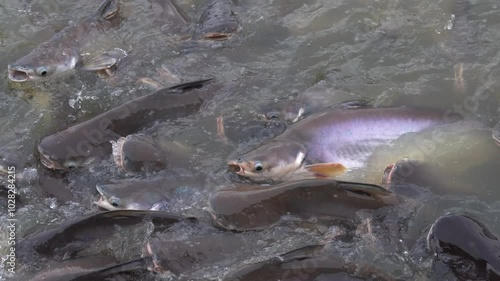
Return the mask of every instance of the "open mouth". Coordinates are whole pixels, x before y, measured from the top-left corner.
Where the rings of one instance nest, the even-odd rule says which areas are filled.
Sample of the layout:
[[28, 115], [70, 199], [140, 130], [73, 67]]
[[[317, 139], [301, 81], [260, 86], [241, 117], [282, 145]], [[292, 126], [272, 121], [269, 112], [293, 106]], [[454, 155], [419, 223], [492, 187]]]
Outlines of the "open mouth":
[[54, 169], [56, 168], [54, 163], [45, 155], [42, 152], [40, 155], [40, 160], [42, 164], [46, 167], [50, 169]]
[[107, 202], [103, 196], [99, 196], [99, 200], [98, 201], [94, 201], [94, 205], [95, 204], [99, 207], [107, 210], [109, 209], [108, 206]]
[[20, 70], [18, 70], [9, 66], [8, 70], [8, 74], [10, 80], [14, 82], [24, 82], [28, 80], [29, 78], [29, 76], [27, 72]]
[[234, 161], [230, 161], [229, 163], [228, 161], [228, 169], [229, 171], [240, 175], [244, 175], [245, 174], [245, 170], [238, 164]]
[[204, 39], [217, 41], [221, 41], [226, 40], [228, 39], [230, 35], [229, 33], [212, 32], [204, 35]]
[[40, 160], [43, 165], [48, 169], [59, 170], [67, 171], [70, 170], [50, 159], [50, 157], [45, 154], [41, 152], [40, 153]]

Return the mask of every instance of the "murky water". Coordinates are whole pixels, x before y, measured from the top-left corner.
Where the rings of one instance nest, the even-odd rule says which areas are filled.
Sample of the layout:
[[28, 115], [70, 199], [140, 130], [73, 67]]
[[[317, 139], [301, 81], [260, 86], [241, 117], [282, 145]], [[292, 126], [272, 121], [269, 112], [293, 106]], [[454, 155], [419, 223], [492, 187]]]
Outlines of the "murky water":
[[[397, 105], [434, 107], [451, 110], [492, 127], [498, 120], [500, 41], [500, 6], [494, 1], [472, 1], [461, 12], [452, 0], [430, 1], [410, 0], [351, 1], [329, 0], [303, 1], [273, 0], [240, 1], [235, 9], [242, 26], [241, 31], [227, 42], [203, 43], [186, 42], [158, 25], [147, 0], [121, 0], [123, 21], [118, 29], [108, 32], [109, 37], [94, 46], [101, 49], [122, 48], [129, 53], [114, 77], [104, 80], [93, 73], [77, 72], [44, 83], [20, 84], [8, 82], [6, 65], [25, 55], [40, 43], [45, 41], [71, 21], [94, 12], [102, 1], [25, 0], [0, 3], [0, 65], [4, 78], [0, 80], [0, 154], [14, 165], [20, 178], [17, 183], [19, 191], [16, 214], [18, 238], [44, 227], [97, 211], [95, 184], [109, 180], [130, 177], [116, 168], [111, 157], [72, 172], [59, 180], [47, 183], [46, 178], [58, 177], [43, 168], [39, 161], [36, 146], [43, 137], [101, 113], [133, 98], [152, 92], [139, 78], [150, 78], [165, 86], [200, 78], [215, 77], [223, 87], [201, 113], [174, 121], [163, 122], [143, 130], [160, 141], [177, 141], [186, 147], [192, 158], [190, 166], [142, 177], [164, 177], [202, 172], [208, 174], [205, 187], [180, 188], [177, 192], [172, 212], [196, 216], [206, 216], [207, 199], [214, 190], [232, 183], [225, 164], [231, 153], [248, 148], [282, 132], [283, 126], [276, 123], [267, 123], [257, 118], [257, 112], [295, 98], [312, 85], [329, 93], [328, 102], [332, 103], [352, 99], [368, 99], [378, 106]], [[281, 226], [261, 232], [247, 234], [254, 248], [232, 259], [197, 269], [186, 280], [216, 279], [244, 264], [262, 260], [307, 245], [331, 240], [331, 251], [349, 261], [370, 261], [395, 277], [423, 280], [432, 279], [430, 268], [431, 258], [424, 248], [425, 236], [433, 221], [446, 212], [467, 212], [484, 221], [495, 232], [500, 233], [500, 201], [495, 173], [500, 167], [498, 152], [488, 147], [491, 158], [477, 164], [462, 159], [461, 168], [467, 166], [467, 184], [472, 189], [479, 187], [490, 196], [466, 196], [454, 194], [427, 194], [394, 207], [377, 211], [375, 218], [362, 212], [356, 223], [369, 220], [374, 225], [370, 234], [362, 230], [345, 229], [355, 237], [347, 241], [333, 238], [337, 226], [314, 225], [314, 221], [297, 226], [294, 218], [286, 219]], [[181, 0], [179, 4], [196, 23], [200, 13], [201, 0]], [[2, 238], [0, 243], [2, 255], [7, 251], [6, 204], [2, 201]], [[110, 247], [124, 260], [138, 254], [130, 253], [110, 242], [101, 246]], [[225, 119], [227, 141], [218, 136], [216, 119], [219, 115]], [[219, 235], [218, 231], [192, 229], [188, 231]], [[463, 83], [454, 72], [461, 64], [463, 68]], [[18, 265], [18, 275], [32, 265]], [[186, 235], [185, 229], [175, 228], [180, 237]], [[436, 143], [437, 150], [447, 147], [447, 143]], [[42, 259], [35, 266], [40, 267], [46, 262]]]

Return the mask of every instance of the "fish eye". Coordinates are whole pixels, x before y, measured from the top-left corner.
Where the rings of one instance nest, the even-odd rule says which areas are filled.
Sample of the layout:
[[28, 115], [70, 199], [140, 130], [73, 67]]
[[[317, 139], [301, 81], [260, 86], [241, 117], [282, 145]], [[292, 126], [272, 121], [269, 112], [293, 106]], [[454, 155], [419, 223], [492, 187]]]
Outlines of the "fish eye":
[[41, 76], [46, 76], [47, 74], [48, 73], [46, 68], [44, 67], [40, 67], [37, 69], [37, 73]]
[[258, 163], [255, 163], [255, 170], [259, 172], [263, 170], [263, 167], [261, 163], [260, 162], [256, 162]]
[[120, 200], [118, 198], [114, 197], [112, 197], [109, 201], [111, 206], [116, 207], [118, 207], [120, 202]]

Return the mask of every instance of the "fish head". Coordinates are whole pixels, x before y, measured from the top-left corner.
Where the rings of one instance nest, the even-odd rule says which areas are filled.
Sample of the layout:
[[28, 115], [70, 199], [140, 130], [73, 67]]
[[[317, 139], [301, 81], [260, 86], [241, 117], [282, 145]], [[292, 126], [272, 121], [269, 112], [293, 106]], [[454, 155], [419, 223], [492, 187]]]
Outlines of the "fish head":
[[50, 169], [70, 171], [84, 165], [89, 164], [96, 159], [96, 156], [104, 154], [105, 147], [93, 144], [93, 143], [83, 138], [81, 134], [74, 133], [79, 128], [75, 128], [74, 130], [65, 131], [52, 135], [46, 137], [39, 143], [38, 148], [41, 162], [46, 167]]
[[105, 185], [97, 184], [96, 187], [97, 190], [101, 196], [100, 198], [95, 204], [100, 207], [104, 209], [112, 211], [115, 210], [126, 209], [126, 203], [121, 200], [122, 199], [117, 196], [113, 195], [112, 191], [109, 190], [109, 186]]
[[307, 153], [305, 146], [300, 143], [293, 141], [277, 141], [275, 140], [260, 147], [255, 150], [241, 156], [236, 160], [229, 160], [228, 165], [230, 171], [239, 175], [250, 179], [257, 182], [276, 181], [281, 181], [285, 178], [291, 175], [302, 167]]
[[111, 141], [114, 159], [116, 164], [122, 169], [128, 172], [139, 172], [143, 170], [148, 171], [158, 171], [166, 167], [166, 158], [165, 153], [159, 145], [151, 137], [141, 134], [133, 134], [126, 137], [122, 137], [116, 141]]
[[123, 181], [118, 181], [107, 184], [97, 184], [96, 188], [101, 196], [98, 202], [94, 202], [100, 207], [109, 210], [118, 210], [122, 209], [133, 210], [159, 210], [164, 208], [168, 200], [162, 193], [149, 187], [146, 191], [142, 189], [143, 185], [141, 181], [129, 180], [125, 180]]
[[72, 50], [71, 48], [62, 48], [52, 40], [50, 40], [42, 44], [36, 48], [30, 53], [17, 61], [8, 65], [8, 76], [11, 81], [16, 82], [42, 81], [76, 68], [79, 59], [79, 55], [76, 50]]

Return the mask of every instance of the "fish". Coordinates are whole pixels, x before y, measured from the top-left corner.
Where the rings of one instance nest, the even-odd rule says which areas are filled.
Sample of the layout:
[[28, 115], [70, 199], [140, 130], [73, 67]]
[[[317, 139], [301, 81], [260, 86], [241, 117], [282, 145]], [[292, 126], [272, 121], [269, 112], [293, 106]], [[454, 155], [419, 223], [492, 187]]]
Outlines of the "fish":
[[440, 125], [457, 121], [457, 117], [452, 113], [446, 113], [438, 110], [401, 107], [397, 108], [372, 108], [346, 109], [330, 108], [310, 116], [288, 127], [283, 134], [249, 152], [234, 159], [228, 161], [229, 171], [257, 182], [281, 182], [294, 179], [335, 177], [344, 174], [347, 170], [361, 167], [376, 148], [385, 145], [407, 133], [422, 131]]
[[136, 210], [160, 210], [166, 208], [170, 200], [169, 198], [172, 187], [169, 188], [167, 180], [148, 180], [126, 179], [125, 180], [115, 181], [105, 184], [97, 184], [96, 188], [101, 196], [98, 202], [94, 202], [100, 207], [109, 210], [117, 210], [121, 209]]
[[379, 186], [360, 183], [338, 181], [331, 179], [310, 179], [283, 183], [269, 186], [244, 185], [219, 189], [209, 199], [209, 211], [214, 225], [223, 229], [241, 231], [265, 229], [276, 224], [286, 215], [291, 215], [306, 218], [316, 217], [322, 219], [352, 219], [357, 210], [364, 209], [376, 209], [397, 204], [399, 200], [395, 194]]
[[295, 281], [298, 280], [304, 281], [325, 280], [366, 280], [366, 278], [380, 280], [395, 280], [394, 278], [378, 269], [374, 265], [354, 262], [351, 260], [347, 260], [342, 257], [331, 256], [321, 252], [326, 245], [314, 245], [306, 246], [264, 261], [249, 264], [230, 272], [224, 276], [223, 281], [242, 281], [265, 280]]
[[21, 239], [18, 245], [18, 257], [19, 261], [28, 261], [40, 256], [73, 256], [82, 250], [88, 247], [88, 244], [97, 239], [107, 237], [115, 231], [117, 226], [126, 226], [139, 224], [149, 219], [159, 228], [163, 228], [168, 227], [182, 220], [195, 221], [195, 218], [188, 218], [165, 212], [151, 211], [122, 210], [110, 211], [87, 215], [69, 221], [57, 226], [52, 226], [48, 229], [39, 231]]
[[121, 137], [116, 142], [111, 140], [115, 163], [122, 169], [127, 172], [155, 171], [159, 171], [165, 168], [167, 163], [166, 154], [155, 140], [150, 137], [143, 134], [133, 134], [125, 137]]
[[100, 54], [93, 54], [88, 56], [84, 54], [86, 45], [90, 44], [94, 44], [95, 37], [102, 36], [106, 30], [113, 28], [119, 25], [120, 21], [118, 0], [106, 0], [99, 8], [96, 13], [83, 19], [77, 23], [71, 24], [56, 34], [49, 40], [43, 43], [37, 47], [28, 54], [17, 61], [8, 65], [8, 76], [10, 81], [17, 82], [42, 81], [76, 69], [91, 71], [109, 70], [127, 55], [125, 51], [118, 48], [108, 50]]
[[183, 174], [176, 173], [152, 179], [132, 179], [113, 180], [109, 182], [97, 184], [96, 188], [100, 195], [99, 199], [95, 204], [100, 207], [107, 210], [167, 210], [172, 207], [176, 206], [175, 201], [181, 198], [188, 198], [195, 192], [204, 186], [204, 182], [206, 177], [204, 174], [200, 175], [191, 173]]
[[351, 172], [341, 180], [358, 180], [364, 182], [380, 183], [380, 178], [384, 170], [387, 174], [382, 179], [389, 190], [396, 188], [403, 192], [414, 190], [419, 194], [418, 190], [430, 191], [436, 194], [454, 194], [478, 196], [484, 200], [498, 198], [496, 190], [490, 183], [496, 182], [496, 174], [492, 168], [499, 160], [498, 147], [491, 138], [491, 129], [478, 122], [460, 122], [438, 127], [417, 133], [405, 135], [397, 139], [390, 146], [378, 147], [366, 161], [366, 168]]
[[40, 160], [44, 166], [50, 169], [67, 171], [74, 169], [92, 161], [101, 156], [107, 155], [112, 152], [112, 141], [136, 132], [145, 127], [152, 124], [156, 121], [186, 117], [199, 111], [204, 103], [214, 95], [215, 86], [210, 87], [208, 82], [213, 79], [206, 79], [180, 84], [159, 90], [151, 94], [134, 99], [101, 114], [91, 119], [68, 128], [60, 132], [47, 136], [41, 140], [38, 146]]
[[145, 256], [121, 263], [113, 265], [95, 272], [92, 272], [84, 276], [80, 279], [74, 280], [72, 281], [83, 281], [106, 280], [155, 280], [155, 276], [151, 272], [151, 268], [153, 267], [153, 263], [151, 257]]
[[427, 248], [434, 256], [434, 262], [433, 269], [438, 280], [450, 279], [450, 273], [452, 273], [453, 279], [464, 280], [500, 280], [500, 241], [498, 235], [494, 233], [482, 222], [470, 216], [462, 214], [447, 214], [437, 219], [431, 227], [428, 233], [427, 240]]
[[445, 195], [456, 194], [477, 196], [481, 197], [483, 192], [470, 183], [467, 183], [458, 178], [456, 174], [441, 166], [432, 163], [405, 158], [387, 166], [382, 178], [381, 186], [398, 194], [410, 197], [414, 197], [428, 190], [436, 194]]
[[[152, 271], [163, 275], [190, 276], [189, 274], [207, 266], [213, 266], [228, 259], [245, 258], [254, 251], [259, 239], [256, 235], [248, 235], [245, 233], [239, 233], [227, 232], [214, 229], [208, 224], [200, 224], [199, 225], [191, 224], [182, 228], [183, 235], [169, 231], [158, 232], [154, 231], [145, 247], [145, 252], [152, 258], [154, 266], [152, 267]], [[181, 281], [186, 279], [179, 278]]]
[[203, 11], [198, 22], [197, 28], [194, 34], [194, 39], [199, 39], [220, 41], [229, 39], [232, 34], [238, 31], [240, 24], [233, 8], [234, 4], [233, 0], [212, 0]]
[[88, 256], [90, 257], [85, 257], [61, 261], [58, 261], [34, 274], [24, 276], [18, 280], [47, 281], [63, 281], [74, 280], [102, 270], [113, 265], [117, 265], [118, 261], [114, 257], [108, 256]]

